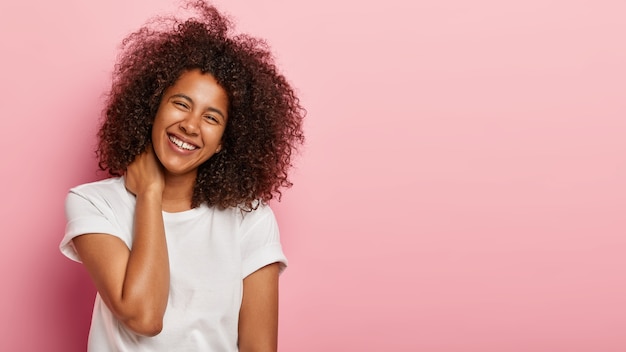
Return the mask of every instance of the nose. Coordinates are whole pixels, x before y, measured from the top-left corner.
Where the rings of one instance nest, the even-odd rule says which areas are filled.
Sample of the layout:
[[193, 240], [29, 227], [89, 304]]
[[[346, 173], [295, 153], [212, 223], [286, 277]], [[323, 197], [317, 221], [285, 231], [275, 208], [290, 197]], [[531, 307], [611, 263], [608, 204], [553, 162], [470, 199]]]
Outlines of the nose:
[[185, 134], [190, 135], [197, 135], [199, 128], [198, 123], [199, 125], [199, 118], [193, 114], [189, 113], [184, 119], [180, 121], [179, 126], [180, 130], [184, 132]]

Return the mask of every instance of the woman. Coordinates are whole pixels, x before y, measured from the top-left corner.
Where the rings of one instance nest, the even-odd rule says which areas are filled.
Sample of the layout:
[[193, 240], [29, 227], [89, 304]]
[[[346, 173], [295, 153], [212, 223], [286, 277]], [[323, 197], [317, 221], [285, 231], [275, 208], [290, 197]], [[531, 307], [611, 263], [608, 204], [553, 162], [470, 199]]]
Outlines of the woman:
[[66, 200], [67, 226], [60, 250], [68, 257], [83, 263], [98, 290], [88, 344], [90, 351], [277, 351], [278, 275], [286, 264], [275, 219], [266, 202], [280, 194], [279, 188], [291, 186], [287, 176], [293, 150], [303, 142], [302, 123], [304, 112], [290, 85], [277, 70], [263, 41], [244, 35], [231, 35], [229, 21], [215, 9], [201, 1], [190, 4], [200, 16], [186, 21], [161, 17], [127, 37], [116, 69], [99, 136], [98, 155], [101, 169], [108, 171], [113, 178], [79, 186], [71, 190]]

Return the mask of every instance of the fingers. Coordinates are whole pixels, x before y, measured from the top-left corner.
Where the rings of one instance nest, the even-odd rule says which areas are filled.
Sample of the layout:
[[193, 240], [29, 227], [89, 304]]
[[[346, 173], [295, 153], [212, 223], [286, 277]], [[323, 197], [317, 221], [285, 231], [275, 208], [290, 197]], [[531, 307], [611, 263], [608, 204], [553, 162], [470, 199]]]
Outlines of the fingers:
[[132, 193], [137, 195], [148, 190], [159, 190], [162, 192], [164, 184], [164, 179], [162, 167], [155, 154], [152, 145], [150, 144], [146, 147], [145, 151], [138, 155], [128, 167], [126, 171], [125, 178], [126, 188]]

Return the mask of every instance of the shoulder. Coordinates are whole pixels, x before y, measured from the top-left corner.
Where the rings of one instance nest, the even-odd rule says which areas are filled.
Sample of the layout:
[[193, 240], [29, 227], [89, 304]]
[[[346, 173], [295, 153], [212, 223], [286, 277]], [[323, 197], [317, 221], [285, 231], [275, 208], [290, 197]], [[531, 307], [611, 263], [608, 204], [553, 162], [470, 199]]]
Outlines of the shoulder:
[[272, 228], [276, 226], [275, 216], [270, 206], [262, 202], [258, 202], [253, 209], [245, 209], [241, 207], [231, 207], [219, 210], [215, 208], [214, 213], [220, 223], [228, 223], [232, 224], [239, 234], [240, 237], [244, 237], [253, 230]]
[[242, 211], [243, 216], [244, 220], [249, 221], [253, 219], [257, 219], [267, 217], [274, 217], [274, 214], [271, 208], [268, 204], [258, 201], [254, 204], [256, 208], [249, 211]]
[[244, 278], [260, 268], [272, 263], [280, 262], [280, 272], [287, 266], [287, 260], [282, 250], [278, 225], [274, 214], [271, 208], [266, 204], [260, 204], [257, 208], [251, 211], [243, 213], [243, 217], [240, 235], [241, 254], [243, 262], [243, 270]]
[[242, 210], [238, 210], [241, 215], [241, 234], [244, 238], [248, 235], [261, 232], [270, 234], [278, 232], [277, 222], [274, 213], [269, 205], [260, 202], [256, 208], [249, 211]]
[[116, 177], [94, 182], [83, 184], [70, 189], [66, 199], [66, 208], [70, 209], [89, 205], [98, 209], [102, 212], [106, 209], [124, 209], [129, 207], [133, 207], [134, 198], [130, 196], [124, 185], [124, 180], [120, 177]]
[[97, 197], [117, 195], [123, 190], [125, 191], [124, 181], [122, 177], [115, 177], [93, 182], [87, 183], [71, 188], [69, 192], [75, 194], [80, 195], [86, 197]]
[[73, 244], [74, 237], [90, 233], [102, 233], [114, 235], [122, 239], [130, 249], [132, 229], [133, 210], [134, 204], [124, 186], [123, 179], [119, 178], [114, 178], [85, 184], [72, 188], [67, 195], [65, 203], [66, 223], [65, 235], [60, 246], [61, 250], [65, 255], [74, 260], [80, 260]]
[[254, 208], [250, 209], [246, 209], [239, 207], [231, 208], [232, 213], [235, 215], [240, 222], [242, 226], [254, 226], [256, 223], [269, 220], [274, 220], [275, 218], [273, 211], [269, 205], [260, 201], [256, 201], [256, 203], [253, 203]]

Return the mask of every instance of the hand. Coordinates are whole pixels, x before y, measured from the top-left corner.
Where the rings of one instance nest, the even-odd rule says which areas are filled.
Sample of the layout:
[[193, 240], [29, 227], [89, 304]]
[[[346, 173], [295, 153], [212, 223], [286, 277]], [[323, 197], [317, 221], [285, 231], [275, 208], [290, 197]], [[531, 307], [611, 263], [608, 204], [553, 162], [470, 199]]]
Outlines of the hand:
[[132, 163], [127, 168], [125, 176], [125, 185], [128, 190], [136, 196], [151, 191], [157, 192], [161, 196], [164, 188], [164, 175], [162, 166], [155, 154], [152, 144], [149, 144], [144, 152], [138, 155]]

